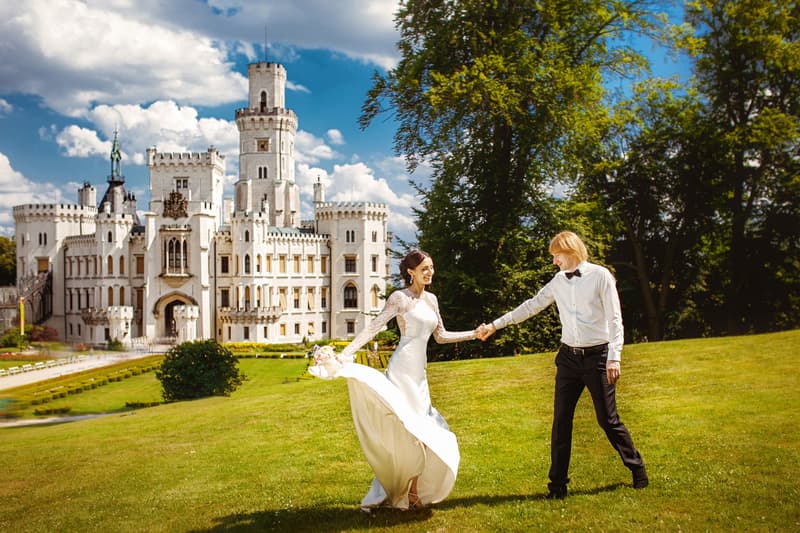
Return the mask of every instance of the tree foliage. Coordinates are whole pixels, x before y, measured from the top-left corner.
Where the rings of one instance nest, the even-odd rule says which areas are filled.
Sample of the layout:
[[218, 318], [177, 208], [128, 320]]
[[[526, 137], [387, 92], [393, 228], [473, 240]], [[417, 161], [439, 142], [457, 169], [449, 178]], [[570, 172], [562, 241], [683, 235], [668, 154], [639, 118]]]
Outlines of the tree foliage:
[[[585, 154], [596, 144], [607, 117], [603, 102], [603, 72], [620, 72], [643, 65], [641, 57], [617, 39], [626, 31], [649, 28], [653, 20], [644, 2], [511, 0], [506, 2], [410, 0], [402, 3], [395, 20], [401, 36], [398, 46], [402, 57], [397, 67], [384, 75], [376, 75], [360, 120], [365, 128], [381, 111], [392, 110], [400, 124], [395, 136], [395, 150], [406, 157], [411, 172], [422, 160], [433, 165], [431, 185], [417, 186], [423, 200], [418, 213], [419, 245], [433, 256], [438, 270], [435, 285], [447, 327], [465, 329], [494, 318], [529, 297], [554, 274], [546, 244], [557, 230], [574, 229], [578, 222], [550, 195], [553, 180], [580, 174]], [[505, 332], [490, 346], [470, 345], [466, 350], [504, 351], [530, 346], [532, 335], [519, 333], [530, 325]], [[552, 345], [558, 338], [550, 334], [554, 322], [544, 317], [538, 322]], [[597, 237], [591, 233], [583, 235], [591, 245]]]
[[0, 236], [0, 286], [11, 286], [16, 285], [16, 244], [14, 239], [4, 236]]
[[163, 398], [167, 401], [187, 400], [217, 395], [228, 395], [240, 386], [245, 376], [238, 370], [238, 361], [228, 349], [213, 340], [201, 340], [182, 343], [173, 347], [166, 355], [160, 369], [156, 370], [156, 377], [161, 382]]
[[715, 269], [719, 275], [708, 288], [721, 294], [722, 306], [707, 306], [706, 313], [722, 312], [726, 320], [717, 327], [723, 332], [737, 333], [798, 324], [796, 295], [800, 286], [800, 240], [798, 233], [800, 226], [800, 182], [798, 178], [800, 151], [800, 14], [796, 2], [777, 2], [769, 0], [737, 0], [726, 2], [699, 0], [686, 4], [686, 18], [692, 32], [679, 43], [694, 56], [697, 88], [707, 101], [707, 115], [716, 128], [716, 142], [720, 147], [715, 158], [719, 174], [725, 180], [717, 215], [720, 223], [712, 247], [721, 245], [723, 249]]

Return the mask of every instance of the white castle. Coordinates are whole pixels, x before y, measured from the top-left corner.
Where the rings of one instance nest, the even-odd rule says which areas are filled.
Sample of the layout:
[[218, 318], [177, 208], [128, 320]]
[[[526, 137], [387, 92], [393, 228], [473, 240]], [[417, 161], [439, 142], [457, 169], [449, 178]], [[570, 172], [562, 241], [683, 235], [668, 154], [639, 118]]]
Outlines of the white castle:
[[223, 197], [224, 157], [213, 146], [203, 153], [159, 153], [155, 147], [146, 150], [150, 176], [150, 207], [140, 218], [134, 196], [125, 190], [117, 134], [111, 152], [111, 173], [106, 191], [98, 205], [96, 190], [89, 182], [82, 185], [77, 204], [30, 204], [13, 207], [17, 244], [17, 284], [28, 318], [56, 329], [67, 342], [100, 345], [113, 339], [129, 344], [142, 341], [215, 339], [221, 342], [239, 341], [286, 343], [353, 336], [379, 311], [389, 272], [388, 248], [392, 239], [387, 230], [388, 208], [385, 204], [364, 202], [326, 202], [322, 183], [314, 184], [314, 220], [305, 222], [300, 219], [299, 187], [295, 182], [294, 142], [298, 123], [296, 114], [285, 107], [286, 70], [281, 64], [261, 62], [248, 65], [249, 106], [235, 112], [240, 138], [239, 173], [233, 199]]

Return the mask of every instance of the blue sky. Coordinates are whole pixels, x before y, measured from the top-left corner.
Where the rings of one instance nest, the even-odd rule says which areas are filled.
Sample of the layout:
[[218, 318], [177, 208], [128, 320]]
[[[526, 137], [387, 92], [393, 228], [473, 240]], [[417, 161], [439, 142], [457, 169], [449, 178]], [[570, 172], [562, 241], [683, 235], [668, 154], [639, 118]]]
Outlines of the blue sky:
[[[238, 138], [233, 111], [247, 105], [246, 64], [266, 59], [282, 63], [288, 71], [287, 104], [299, 117], [296, 178], [301, 187], [302, 219], [312, 218], [310, 199], [312, 183], [320, 178], [327, 186], [327, 200], [362, 200], [388, 203], [391, 211], [389, 229], [405, 240], [413, 240], [415, 228], [411, 209], [418, 205], [402, 160], [392, 153], [393, 121], [380, 119], [364, 132], [356, 123], [374, 71], [393, 67], [397, 58], [393, 17], [397, 0], [88, 0], [0, 0], [0, 234], [13, 235], [12, 206], [27, 203], [77, 203], [77, 189], [85, 180], [94, 184], [101, 196], [110, 170], [109, 154], [114, 130], [118, 128], [123, 155], [122, 168], [128, 188], [136, 194], [141, 209], [148, 208], [148, 172], [143, 160], [146, 147], [155, 146], [161, 151], [206, 151], [211, 144], [227, 155], [226, 185], [229, 196], [238, 173]], [[423, 165], [412, 179], [424, 182], [428, 171]], [[661, 57], [660, 69], [675, 69]]]

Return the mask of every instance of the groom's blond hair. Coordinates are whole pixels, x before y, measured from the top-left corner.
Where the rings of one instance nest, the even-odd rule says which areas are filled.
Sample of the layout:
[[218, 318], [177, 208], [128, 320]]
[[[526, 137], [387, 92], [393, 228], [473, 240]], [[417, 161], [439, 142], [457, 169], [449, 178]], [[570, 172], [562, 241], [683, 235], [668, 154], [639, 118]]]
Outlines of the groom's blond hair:
[[580, 261], [584, 261], [588, 259], [588, 252], [583, 242], [575, 233], [568, 231], [564, 231], [557, 234], [551, 241], [549, 247], [550, 254], [563, 253], [570, 254], [576, 256]]

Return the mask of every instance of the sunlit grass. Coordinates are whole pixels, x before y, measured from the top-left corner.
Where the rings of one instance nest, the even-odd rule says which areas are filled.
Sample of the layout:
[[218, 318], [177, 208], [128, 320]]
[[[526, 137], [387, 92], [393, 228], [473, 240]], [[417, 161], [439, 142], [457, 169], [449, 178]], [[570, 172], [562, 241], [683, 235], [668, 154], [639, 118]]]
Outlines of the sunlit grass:
[[[794, 354], [800, 331], [757, 336], [654, 343], [625, 347], [618, 397], [620, 412], [647, 464], [652, 485], [644, 491], [632, 490], [630, 476], [596, 424], [588, 394], [581, 399], [576, 415], [570, 495], [565, 501], [545, 500], [552, 410], [553, 353], [429, 364], [432, 398], [458, 437], [463, 457], [455, 489], [448, 499], [422, 514], [384, 510], [369, 517], [356, 509], [372, 477], [354, 433], [344, 381], [298, 380], [305, 368], [305, 360], [241, 360], [241, 367], [249, 379], [230, 397], [176, 403], [66, 424], [0, 430], [0, 531], [353, 531], [367, 529], [394, 531], [790, 531], [800, 529], [800, 427], [799, 363]], [[145, 401], [147, 393], [135, 380], [156, 382], [152, 373], [120, 382], [132, 401]], [[88, 404], [110, 404], [102, 395], [119, 395], [109, 386], [83, 393]]]

